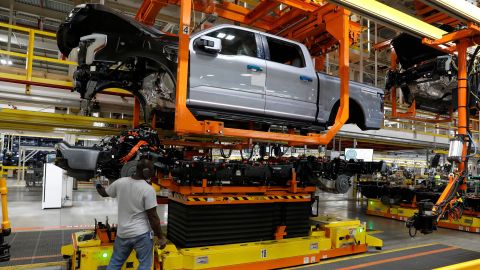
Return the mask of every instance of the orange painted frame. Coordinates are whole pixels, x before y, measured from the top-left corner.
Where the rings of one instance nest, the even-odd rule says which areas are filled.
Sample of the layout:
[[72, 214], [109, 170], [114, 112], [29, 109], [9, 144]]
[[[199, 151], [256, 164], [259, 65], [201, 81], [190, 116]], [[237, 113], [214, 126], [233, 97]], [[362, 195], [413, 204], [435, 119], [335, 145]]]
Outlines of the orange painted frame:
[[316, 187], [297, 187], [296, 183], [290, 183], [290, 186], [205, 186], [181, 186], [176, 183], [171, 177], [168, 177], [160, 179], [159, 184], [161, 187], [166, 188], [173, 192], [175, 192], [183, 195], [216, 194], [234, 194], [238, 195], [245, 194], [278, 195], [285, 195], [298, 194], [303, 193], [310, 194], [316, 191]]
[[[456, 43], [455, 49], [458, 53], [458, 73], [457, 77], [458, 83], [458, 115], [457, 134], [464, 137], [467, 136], [467, 114], [469, 113], [467, 109], [467, 97], [468, 93], [467, 84], [467, 49], [471, 46], [476, 45], [480, 38], [480, 27], [473, 24], [469, 23], [467, 28], [454, 32], [445, 35], [441, 38], [437, 40], [431, 40], [424, 38], [422, 42], [431, 46], [438, 46], [452, 42]], [[456, 182], [463, 181], [461, 175], [458, 175], [454, 178], [450, 178], [449, 183], [440, 196], [432, 211], [436, 213], [444, 213], [451, 202], [447, 202], [442, 206], [443, 201], [452, 194], [458, 192], [453, 188]], [[467, 147], [467, 142], [463, 142], [462, 159], [458, 166], [458, 170], [462, 173], [466, 165]], [[466, 184], [464, 181], [459, 189], [466, 190]], [[454, 201], [456, 197], [454, 194]]]
[[[391, 119], [407, 119], [420, 122], [435, 123], [442, 123], [451, 122], [453, 113], [451, 109], [448, 118], [442, 118], [438, 114], [435, 119], [421, 118], [416, 116], [416, 101], [414, 100], [407, 110], [406, 112], [398, 112], [397, 107], [397, 99], [396, 101], [397, 93], [397, 89], [394, 85], [390, 91], [390, 99], [392, 112], [391, 113]], [[390, 69], [394, 72], [397, 68], [397, 57], [396, 53], [392, 47], [391, 56], [391, 65]], [[379, 45], [382, 46], [384, 45]]]
[[180, 11], [179, 52], [178, 58], [177, 81], [175, 122], [174, 131], [179, 134], [184, 135], [191, 134], [202, 135], [219, 136], [276, 141], [301, 144], [325, 145], [329, 142], [346, 122], [349, 116], [349, 18], [350, 12], [341, 8], [335, 10], [325, 16], [326, 26], [326, 30], [335, 38], [339, 41], [339, 64], [340, 86], [340, 106], [336, 116], [334, 125], [329, 129], [327, 133], [322, 135], [316, 134], [310, 134], [307, 136], [257, 131], [229, 128], [225, 128], [222, 122], [212, 121], [198, 121], [186, 106], [188, 79], [189, 43], [191, 12], [191, 0], [181, 0]]

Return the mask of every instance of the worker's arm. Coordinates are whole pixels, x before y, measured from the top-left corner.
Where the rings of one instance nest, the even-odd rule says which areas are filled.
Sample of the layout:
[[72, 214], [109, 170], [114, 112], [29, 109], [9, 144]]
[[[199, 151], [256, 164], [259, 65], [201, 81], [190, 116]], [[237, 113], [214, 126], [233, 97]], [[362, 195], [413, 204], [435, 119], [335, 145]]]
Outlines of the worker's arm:
[[117, 192], [117, 186], [120, 181], [117, 180], [110, 184], [106, 189], [101, 185], [99, 181], [96, 181], [96, 182], [95, 186], [98, 193], [103, 197], [109, 197], [116, 198]]
[[144, 208], [148, 218], [149, 223], [155, 235], [156, 236], [157, 236], [159, 240], [159, 244], [162, 249], [166, 246], [166, 239], [163, 235], [160, 224], [160, 219], [158, 215], [156, 210], [157, 206], [157, 198], [155, 190], [151, 187], [150, 186], [148, 190], [144, 195]]
[[147, 216], [151, 227], [154, 232], [155, 236], [157, 236], [159, 240], [160, 248], [162, 249], [165, 247], [166, 243], [166, 239], [163, 235], [163, 233], [161, 229], [160, 220], [156, 210], [156, 206], [152, 208], [147, 210], [146, 209]]
[[99, 194], [103, 197], [109, 197], [109, 196], [105, 189], [101, 184], [97, 183], [96, 185], [96, 189]]

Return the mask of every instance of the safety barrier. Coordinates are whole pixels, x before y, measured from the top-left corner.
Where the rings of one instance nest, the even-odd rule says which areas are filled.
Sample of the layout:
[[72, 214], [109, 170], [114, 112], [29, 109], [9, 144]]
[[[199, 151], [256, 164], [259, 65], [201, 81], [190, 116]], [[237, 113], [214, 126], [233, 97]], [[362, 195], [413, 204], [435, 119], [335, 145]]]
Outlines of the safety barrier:
[[75, 66], [77, 63], [70, 61], [61, 59], [35, 55], [35, 42], [39, 42], [39, 38], [53, 41], [55, 45], [56, 33], [39, 30], [8, 24], [4, 23], [0, 23], [0, 29], [7, 30], [9, 33], [14, 31], [28, 36], [28, 41], [27, 45], [22, 52], [15, 52], [11, 50], [6, 50], [0, 49], [0, 55], [6, 55], [10, 57], [16, 57], [24, 60], [26, 64], [24, 70], [12, 68], [4, 69], [0, 73], [0, 80], [13, 82], [24, 83], [27, 87], [28, 92], [30, 85], [36, 85], [63, 88], [72, 88], [72, 81], [68, 79], [68, 74], [57, 76], [57, 78], [48, 78], [49, 74], [45, 74], [45, 76], [38, 76], [38, 73], [33, 72], [33, 65], [34, 61], [41, 61], [49, 63], [53, 63], [70, 66]]

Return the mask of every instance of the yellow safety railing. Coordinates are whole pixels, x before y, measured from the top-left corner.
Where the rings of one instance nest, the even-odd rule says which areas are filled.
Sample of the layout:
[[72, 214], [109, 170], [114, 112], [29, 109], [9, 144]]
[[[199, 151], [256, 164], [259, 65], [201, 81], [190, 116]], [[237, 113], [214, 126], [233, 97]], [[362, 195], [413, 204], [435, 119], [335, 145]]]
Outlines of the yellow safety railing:
[[[422, 134], [437, 137], [451, 138], [457, 129], [456, 125], [457, 117], [453, 117], [451, 122], [445, 123], [430, 123], [406, 119], [385, 119], [383, 129], [394, 130], [405, 132]], [[472, 134], [473, 139], [480, 142], [480, 126], [479, 119], [471, 117], [470, 120], [470, 130]], [[417, 115], [425, 118], [429, 117], [432, 119], [434, 119], [435, 114], [429, 113], [430, 112], [417, 111]], [[386, 118], [389, 114], [390, 108], [386, 107], [386, 114], [385, 112]]]
[[22, 53], [5, 50], [0, 50], [0, 55], [6, 55], [25, 59], [26, 63], [25, 74], [18, 74], [3, 72], [0, 73], [0, 79], [2, 78], [7, 80], [25, 83], [27, 85], [34, 84], [45, 85], [55, 87], [68, 88], [72, 87], [72, 80], [66, 80], [67, 76], [62, 80], [33, 76], [33, 61], [41, 61], [65, 65], [76, 65], [75, 62], [54, 58], [35, 55], [34, 50], [35, 41], [37, 37], [44, 37], [55, 39], [56, 35], [55, 33], [39, 30], [13, 25], [4, 23], [0, 23], [0, 29], [6, 29], [10, 31], [17, 31], [22, 32], [28, 35], [28, 42], [26, 50], [26, 53]]
[[[28, 95], [30, 89], [30, 85], [35, 85], [46, 86], [56, 88], [62, 88], [71, 89], [73, 86], [72, 78], [66, 74], [60, 78], [47, 78], [47, 76], [41, 76], [35, 75], [34, 64], [33, 66], [34, 61], [40, 61], [69, 66], [77, 66], [76, 62], [55, 58], [36, 55], [34, 53], [35, 43], [38, 38], [46, 38], [52, 40], [56, 45], [56, 33], [49, 32], [0, 22], [0, 30], [15, 31], [28, 35], [28, 42], [25, 52], [16, 52], [9, 50], [0, 49], [0, 55], [5, 55], [25, 59], [26, 63], [25, 71], [18, 75], [15, 69], [6, 70], [0, 71], [0, 81], [5, 81], [23, 83], [27, 86], [26, 90]], [[132, 96], [129, 92], [125, 90], [116, 88], [111, 88], [103, 91], [103, 93], [120, 95], [125, 96]]]
[[10, 222], [8, 216], [8, 208], [7, 197], [8, 191], [6, 183], [6, 179], [2, 176], [0, 176], [0, 193], [1, 199], [2, 217], [1, 230], [3, 235], [5, 236], [10, 234], [11, 229]]
[[131, 127], [131, 120], [94, 117], [52, 113], [27, 111], [23, 110], [0, 109], [0, 129], [9, 130], [15, 130], [30, 131], [46, 133], [58, 133], [97, 136], [103, 136], [115, 134], [118, 134], [122, 131]]

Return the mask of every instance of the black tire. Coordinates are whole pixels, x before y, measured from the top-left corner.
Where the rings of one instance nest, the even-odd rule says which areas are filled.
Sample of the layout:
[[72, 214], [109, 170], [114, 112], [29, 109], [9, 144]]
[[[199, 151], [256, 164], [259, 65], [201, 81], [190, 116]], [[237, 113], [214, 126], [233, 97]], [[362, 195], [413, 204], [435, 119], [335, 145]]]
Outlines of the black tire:
[[335, 181], [335, 186], [336, 192], [338, 192], [340, 194], [345, 194], [350, 188], [350, 176], [342, 174], [343, 175], [339, 175]]

